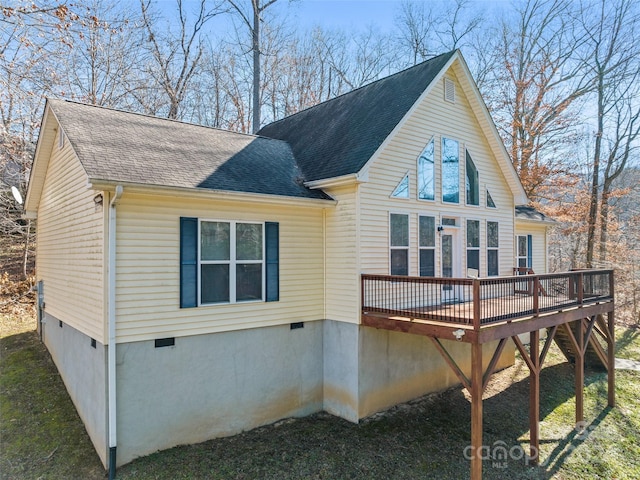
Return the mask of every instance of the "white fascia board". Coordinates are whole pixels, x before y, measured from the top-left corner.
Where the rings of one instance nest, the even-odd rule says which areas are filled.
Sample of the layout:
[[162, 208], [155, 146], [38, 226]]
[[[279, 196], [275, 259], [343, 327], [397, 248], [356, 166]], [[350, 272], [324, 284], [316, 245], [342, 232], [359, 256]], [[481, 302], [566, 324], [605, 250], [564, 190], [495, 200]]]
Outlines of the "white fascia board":
[[356, 173], [354, 174], [349, 174], [341, 176], [305, 182], [304, 186], [311, 189], [320, 189], [350, 185], [355, 184], [364, 183], [368, 181], [368, 174]]
[[[55, 128], [55, 126], [51, 126], [49, 119], [50, 113], [55, 119], [55, 116], [51, 110], [48, 99], [45, 104], [45, 108], [43, 114], [43, 119], [34, 153], [32, 169], [30, 173], [24, 205], [25, 211], [36, 212], [38, 207], [42, 188], [44, 184], [44, 177], [46, 173], [47, 165], [43, 165], [43, 162], [48, 162], [48, 157], [46, 160], [42, 159], [44, 149], [50, 153], [53, 145], [53, 140], [45, 141], [44, 139], [49, 128]], [[38, 173], [44, 169], [44, 174]]]
[[173, 195], [185, 198], [237, 201], [241, 201], [274, 205], [315, 207], [322, 208], [335, 206], [338, 202], [328, 199], [313, 199], [301, 197], [293, 197], [243, 192], [237, 192], [209, 189], [140, 184], [118, 181], [113, 181], [98, 179], [89, 179], [87, 187], [94, 190], [105, 191], [113, 191], [117, 185], [122, 185], [128, 193], [134, 193], [150, 195]]

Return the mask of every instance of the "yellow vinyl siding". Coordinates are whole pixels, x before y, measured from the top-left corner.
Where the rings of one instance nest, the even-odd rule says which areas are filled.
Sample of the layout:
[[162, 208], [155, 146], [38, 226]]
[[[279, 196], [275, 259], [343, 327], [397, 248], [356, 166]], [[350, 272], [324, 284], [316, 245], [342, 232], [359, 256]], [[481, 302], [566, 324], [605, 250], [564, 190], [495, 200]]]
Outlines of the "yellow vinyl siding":
[[53, 145], [38, 210], [37, 237], [37, 278], [44, 281], [46, 309], [48, 313], [100, 342], [105, 344], [104, 331], [104, 256], [104, 209], [95, 207], [94, 198], [98, 192], [87, 189], [87, 177], [69, 143], [65, 141], [64, 149], [59, 150], [57, 137]]
[[326, 250], [326, 319], [355, 323], [359, 323], [360, 315], [360, 293], [358, 255], [359, 222], [358, 215], [358, 186], [351, 186], [324, 190], [338, 202], [335, 207], [327, 209], [325, 214]]
[[[513, 264], [514, 206], [513, 195], [485, 136], [453, 71], [449, 70], [446, 75], [456, 84], [456, 103], [445, 102], [443, 82], [439, 80], [397, 132], [387, 143], [376, 158], [369, 166], [368, 175], [369, 181], [360, 185], [361, 237], [361, 259], [362, 271], [368, 273], [389, 274], [389, 213], [409, 213], [410, 228], [409, 275], [419, 275], [418, 215], [435, 216], [437, 226], [443, 216], [457, 217], [459, 221], [460, 253], [463, 264], [461, 270], [462, 276], [466, 276], [466, 219], [480, 220], [480, 276], [487, 276], [486, 247], [486, 220], [499, 222], [499, 270], [502, 275], [511, 274]], [[443, 136], [460, 142], [460, 202], [456, 204], [442, 202], [441, 150]], [[435, 145], [435, 201], [417, 200], [417, 158], [432, 137]], [[465, 196], [465, 152], [468, 148], [479, 174], [479, 206], [467, 206]], [[410, 199], [390, 198], [391, 192], [408, 171], [410, 175]], [[436, 234], [435, 276], [441, 275], [440, 252], [440, 236]], [[486, 208], [486, 191], [487, 187], [498, 208]]]
[[[126, 342], [165, 337], [192, 335], [316, 320], [323, 318], [323, 258], [322, 209], [291, 206], [262, 205], [257, 202], [237, 202], [185, 199], [170, 197], [127, 194], [126, 188], [118, 208], [117, 239], [117, 342]], [[202, 219], [280, 222], [280, 300], [276, 302], [262, 302], [204, 306], [184, 309], [179, 308], [180, 275], [179, 266], [179, 217], [197, 217]]]

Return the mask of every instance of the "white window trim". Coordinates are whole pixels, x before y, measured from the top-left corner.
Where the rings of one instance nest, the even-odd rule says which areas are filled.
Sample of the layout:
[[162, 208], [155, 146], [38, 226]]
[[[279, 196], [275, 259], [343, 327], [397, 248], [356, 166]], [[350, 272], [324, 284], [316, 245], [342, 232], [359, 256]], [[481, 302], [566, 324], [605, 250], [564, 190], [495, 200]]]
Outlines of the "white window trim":
[[[435, 203], [437, 196], [437, 188], [436, 190], [437, 182], [437, 167], [436, 169], [437, 159], [436, 149], [437, 141], [435, 143], [436, 135], [432, 135], [422, 148], [419, 154], [416, 158], [416, 197], [419, 202], [428, 202]], [[420, 158], [422, 154], [427, 147], [432, 141], [434, 145], [433, 172], [433, 180], [434, 198], [432, 199], [420, 198]]]
[[[454, 138], [446, 137], [441, 135], [440, 148], [440, 161], [439, 163], [441, 175], [440, 173], [441, 201], [442, 203], [448, 205], [467, 205], [460, 201], [463, 194], [461, 190], [460, 174], [462, 170], [461, 166], [460, 149], [462, 145], [461, 141]], [[454, 141], [458, 144], [458, 177], [457, 181], [458, 185], [458, 201], [454, 202], [448, 201], [444, 199], [444, 158], [443, 160], [444, 152], [444, 139]], [[466, 157], [465, 159], [465, 167], [466, 165]], [[435, 191], [434, 196], [435, 198]]]
[[[265, 222], [221, 219], [210, 219], [198, 218], [197, 257], [197, 295], [198, 307], [203, 306], [227, 305], [241, 303], [259, 303], [265, 301], [266, 287], [266, 277]], [[228, 261], [212, 260], [201, 261], [201, 224], [207, 222], [229, 223], [230, 227], [230, 252]], [[229, 265], [229, 302], [202, 303], [201, 274], [201, 265], [216, 264]], [[243, 260], [238, 262], [236, 258], [236, 224], [250, 224], [261, 225], [262, 233], [262, 260]], [[238, 263], [245, 264], [262, 264], [261, 271], [262, 275], [261, 299], [251, 300], [243, 300], [237, 301], [236, 296], [236, 266]]]
[[[462, 218], [460, 216], [454, 215], [445, 214], [441, 214], [440, 219], [440, 226], [442, 226], [445, 228], [453, 228], [460, 229], [461, 227], [461, 222]], [[450, 219], [455, 221], [455, 225], [445, 225], [443, 221], [445, 220], [443, 219]]]
[[[468, 264], [468, 256], [466, 255], [468, 251], [478, 251], [478, 273], [480, 270], [481, 258], [480, 253], [482, 245], [482, 228], [481, 230], [482, 222], [480, 219], [474, 218], [465, 218], [464, 233], [465, 257], [465, 265], [467, 269], [472, 268]], [[478, 225], [478, 247], [468, 247], [468, 222], [475, 221]]]
[[[411, 199], [411, 189], [410, 170], [407, 170], [405, 174], [402, 177], [401, 181], [397, 183], [389, 197], [390, 199], [397, 200], [401, 200], [405, 201]], [[407, 179], [407, 196], [405, 197], [394, 196], [394, 193], [400, 185], [404, 180], [406, 177]]]
[[[406, 250], [407, 254], [407, 275], [410, 275], [411, 271], [410, 255], [411, 241], [411, 234], [410, 236], [411, 228], [411, 214], [404, 212], [390, 211], [388, 215], [388, 244], [389, 248], [388, 263], [388, 271], [391, 276], [391, 250]], [[407, 217], [407, 246], [391, 246], [391, 215], [403, 215]]]
[[[470, 149], [464, 144], [465, 159], [464, 174], [464, 191], [465, 201], [464, 206], [472, 208], [481, 208], [481, 197], [480, 176], [480, 172], [476, 163], [473, 159], [475, 157], [470, 153]], [[478, 176], [477, 180], [478, 196], [478, 205], [469, 204], [468, 201], [466, 188], [467, 172], [466, 156], [468, 152], [475, 167]], [[485, 204], [486, 206], [486, 199]]]
[[65, 136], [64, 131], [60, 125], [58, 135], [58, 147], [60, 150], [64, 148], [65, 142]]
[[[485, 184], [485, 200], [484, 205], [486, 209], [496, 210], [498, 208], [488, 187]], [[490, 196], [494, 204], [494, 206], [492, 207], [488, 205], [488, 198], [487, 194]]]
[[[516, 267], [520, 268], [520, 260], [523, 259], [525, 260], [525, 267], [523, 268], [527, 268], [528, 262], [529, 252], [528, 237], [525, 233], [525, 235], [516, 235], [516, 243], [515, 247], [516, 251], [515, 250], [516, 256]], [[525, 239], [526, 251], [524, 256], [519, 255], [519, 245], [520, 239], [521, 237]]]
[[[491, 220], [487, 220], [486, 225], [486, 231], [485, 235], [487, 258], [486, 257], [487, 266], [487, 275], [492, 277], [500, 275], [500, 222]], [[489, 247], [488, 234], [489, 232], [488, 225], [489, 222], [497, 224], [498, 232], [498, 247]], [[497, 251], [497, 258], [498, 262], [496, 275], [489, 275], [489, 265], [488, 252], [490, 251]]]
[[[436, 215], [418, 214], [418, 223], [417, 227], [418, 235], [418, 239], [417, 243], [418, 247], [418, 276], [420, 276], [420, 257], [421, 259], [420, 252], [422, 250], [434, 250], [434, 277], [437, 277], [438, 253], [438, 249], [436, 248], [438, 243], [438, 228], [439, 226], [437, 221], [438, 219]], [[429, 217], [434, 219], [434, 246], [420, 246], [420, 217]]]

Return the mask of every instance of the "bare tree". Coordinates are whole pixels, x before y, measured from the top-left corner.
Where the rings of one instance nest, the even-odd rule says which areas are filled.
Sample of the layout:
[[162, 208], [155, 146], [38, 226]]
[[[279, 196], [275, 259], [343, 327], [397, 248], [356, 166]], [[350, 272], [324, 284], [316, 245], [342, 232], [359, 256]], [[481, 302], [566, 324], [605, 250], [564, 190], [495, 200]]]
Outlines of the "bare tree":
[[[605, 221], [602, 238], [607, 238], [606, 221], [608, 217], [608, 199], [612, 182], [623, 170], [627, 162], [631, 145], [638, 135], [638, 112], [624, 99], [638, 95], [637, 82], [639, 66], [638, 57], [640, 50], [636, 31], [640, 23], [640, 13], [635, 2], [631, 0], [598, 0], [583, 5], [580, 18], [588, 39], [588, 49], [585, 49], [585, 61], [595, 84], [596, 118], [596, 126], [593, 155], [591, 163], [591, 186], [590, 206], [587, 220], [588, 224], [586, 262], [588, 268], [593, 266], [599, 203], [604, 209], [601, 219]], [[606, 189], [601, 194], [601, 168], [604, 159]], [[608, 128], [612, 132], [609, 154], [605, 153], [603, 143], [607, 141]], [[635, 103], [637, 110], [637, 97]], [[604, 257], [605, 251], [601, 250]]]
[[253, 106], [252, 129], [254, 133], [260, 129], [261, 123], [261, 100], [260, 96], [261, 84], [261, 41], [260, 31], [264, 11], [278, 0], [251, 0], [250, 8], [246, 8], [237, 0], [227, 0], [233, 9], [240, 17], [249, 30], [251, 37], [251, 48], [253, 63], [253, 81], [252, 88]]
[[600, 233], [599, 258], [602, 263], [607, 259], [607, 250], [610, 204], [611, 198], [614, 194], [614, 183], [626, 169], [633, 154], [639, 148], [635, 144], [640, 135], [640, 107], [633, 105], [631, 101], [616, 103], [615, 130], [610, 141], [608, 152], [605, 159], [605, 167], [600, 205]]
[[482, 26], [483, 18], [480, 14], [472, 9], [472, 3], [468, 0], [456, 0], [452, 3], [447, 1], [444, 11], [440, 14], [440, 18], [436, 25], [435, 32], [438, 39], [440, 48], [447, 50], [452, 50], [460, 48], [467, 44], [469, 37]]
[[[452, 2], [423, 2], [412, 0], [403, 0], [395, 20], [398, 36], [397, 41], [400, 51], [408, 52], [410, 64], [414, 65], [442, 52], [469, 46], [473, 35], [481, 30], [483, 25], [483, 17], [469, 0], [456, 0]], [[486, 38], [482, 48], [486, 49]]]
[[572, 126], [577, 124], [577, 112], [570, 109], [575, 103], [592, 89], [592, 84], [584, 73], [583, 65], [575, 59], [574, 51], [584, 43], [584, 32], [575, 28], [575, 22], [572, 18], [571, 3], [564, 0], [527, 0], [515, 13], [515, 19], [503, 19], [501, 41], [496, 53], [497, 64], [494, 71], [501, 72], [483, 88], [488, 103], [528, 196], [533, 200], [539, 200], [543, 194], [541, 188], [568, 169], [567, 160], [571, 156], [562, 152], [563, 147], [573, 147]]
[[191, 23], [182, 0], [176, 0], [178, 31], [174, 34], [170, 32], [163, 35], [158, 31], [157, 20], [150, 10], [151, 0], [140, 0], [141, 9], [144, 26], [148, 34], [148, 45], [154, 64], [148, 72], [154, 77], [165, 93], [169, 104], [167, 118], [178, 118], [179, 108], [187, 93], [190, 82], [196, 72], [203, 54], [203, 40], [201, 34], [203, 28], [212, 18], [224, 12], [219, 4], [209, 5], [206, 0], [200, 0], [194, 19]]
[[417, 2], [409, 0], [403, 0], [400, 7], [400, 10], [395, 19], [396, 27], [398, 31], [398, 42], [401, 50], [407, 50], [410, 58], [410, 64], [414, 65], [427, 59], [431, 56], [436, 53], [431, 45], [433, 32], [435, 21], [431, 3]]
[[70, 50], [68, 57], [68, 67], [60, 69], [60, 75], [63, 76], [67, 95], [87, 103], [112, 107], [131, 104], [130, 96], [135, 89], [146, 88], [146, 83], [139, 77], [140, 63], [143, 53], [141, 48], [144, 31], [138, 18], [128, 10], [122, 9], [117, 3], [106, 0], [92, 0], [87, 5], [85, 14], [78, 19], [74, 27], [70, 29], [73, 40], [74, 48]]

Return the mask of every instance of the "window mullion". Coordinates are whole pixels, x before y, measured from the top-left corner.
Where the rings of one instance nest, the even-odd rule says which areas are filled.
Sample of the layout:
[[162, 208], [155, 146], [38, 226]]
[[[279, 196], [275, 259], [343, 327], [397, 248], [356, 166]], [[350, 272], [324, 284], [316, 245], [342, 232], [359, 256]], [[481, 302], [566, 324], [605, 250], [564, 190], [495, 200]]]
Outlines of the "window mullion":
[[197, 305], [200, 306], [201, 304], [201, 245], [202, 241], [201, 236], [201, 221], [198, 221], [197, 224], [197, 282]]
[[266, 239], [265, 224], [263, 223], [261, 224], [262, 232], [262, 258], [260, 262], [262, 266], [261, 270], [262, 276], [262, 289], [261, 287], [262, 295], [261, 300], [264, 301], [266, 300]]
[[236, 222], [230, 222], [230, 247], [229, 270], [230, 268], [229, 276], [230, 286], [229, 290], [230, 294], [230, 303], [236, 303], [236, 262]]

